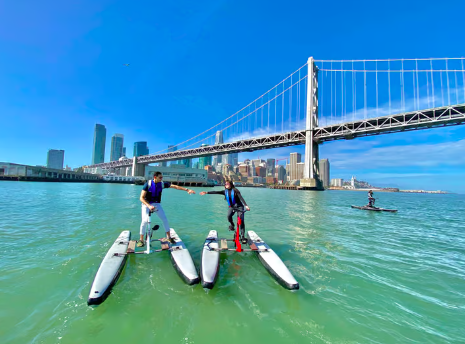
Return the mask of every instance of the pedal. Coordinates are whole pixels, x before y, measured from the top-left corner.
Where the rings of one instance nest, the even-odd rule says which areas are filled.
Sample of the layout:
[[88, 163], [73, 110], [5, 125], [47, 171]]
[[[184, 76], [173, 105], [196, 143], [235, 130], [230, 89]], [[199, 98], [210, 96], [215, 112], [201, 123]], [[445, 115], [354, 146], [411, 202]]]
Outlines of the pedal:
[[170, 248], [169, 243], [168, 241], [164, 240], [160, 240], [162, 250], [168, 250]]
[[228, 248], [227, 240], [225, 239], [221, 239], [221, 250], [227, 250]]
[[135, 251], [136, 242], [135, 240], [131, 240], [129, 243], [127, 250], [127, 253], [134, 253]]

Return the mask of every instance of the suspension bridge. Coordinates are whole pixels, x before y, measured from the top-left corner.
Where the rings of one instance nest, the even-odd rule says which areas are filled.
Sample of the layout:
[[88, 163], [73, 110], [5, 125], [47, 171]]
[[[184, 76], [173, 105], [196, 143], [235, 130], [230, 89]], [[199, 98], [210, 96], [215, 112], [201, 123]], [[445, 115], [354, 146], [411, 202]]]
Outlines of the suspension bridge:
[[318, 188], [319, 183], [318, 158], [318, 145], [326, 141], [345, 139], [350, 140], [358, 137], [465, 124], [465, 58], [394, 59], [378, 60], [314, 60], [311, 56], [304, 65], [259, 97], [221, 122], [198, 134], [167, 149], [153, 154], [88, 166], [92, 168], [112, 169], [132, 166], [132, 175], [144, 175], [145, 165], [160, 162], [259, 150], [296, 145], [305, 145], [305, 162], [304, 177], [300, 185]]

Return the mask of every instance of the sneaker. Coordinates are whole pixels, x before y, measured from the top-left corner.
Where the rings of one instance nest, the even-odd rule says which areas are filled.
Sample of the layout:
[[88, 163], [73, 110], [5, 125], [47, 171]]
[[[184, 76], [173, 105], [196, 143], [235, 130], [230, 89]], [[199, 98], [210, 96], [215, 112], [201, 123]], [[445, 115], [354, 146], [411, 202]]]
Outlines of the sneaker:
[[242, 244], [247, 244], [248, 242], [249, 241], [245, 238], [242, 238], [241, 240]]
[[230, 225], [229, 227], [229, 231], [234, 231], [235, 230], [233, 225]]
[[138, 240], [137, 243], [137, 247], [141, 247], [145, 246], [145, 244], [142, 240]]
[[175, 239], [171, 237], [172, 238], [168, 238], [165, 240], [169, 241], [169, 242], [174, 244], [175, 243], [176, 243]]

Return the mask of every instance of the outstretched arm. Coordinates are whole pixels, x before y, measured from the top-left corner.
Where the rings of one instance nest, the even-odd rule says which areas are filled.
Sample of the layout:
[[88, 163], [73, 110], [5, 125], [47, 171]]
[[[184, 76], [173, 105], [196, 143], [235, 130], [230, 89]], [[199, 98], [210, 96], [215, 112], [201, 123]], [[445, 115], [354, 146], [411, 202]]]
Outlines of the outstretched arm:
[[174, 188], [174, 189], [188, 192], [188, 194], [195, 194], [195, 191], [179, 186], [171, 184], [170, 188]]
[[200, 192], [200, 196], [201, 194], [202, 196], [206, 194], [219, 194], [224, 196], [225, 194], [224, 190], [220, 190], [222, 191], [212, 191], [206, 192], [204, 191]]

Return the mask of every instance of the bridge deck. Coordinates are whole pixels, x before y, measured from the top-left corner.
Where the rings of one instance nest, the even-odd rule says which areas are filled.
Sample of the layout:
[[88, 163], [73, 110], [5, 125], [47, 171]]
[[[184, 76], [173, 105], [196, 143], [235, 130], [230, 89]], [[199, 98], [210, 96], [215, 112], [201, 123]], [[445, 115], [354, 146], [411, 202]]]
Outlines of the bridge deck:
[[[359, 137], [415, 130], [447, 126], [465, 124], [465, 104], [454, 105], [404, 113], [356, 121], [315, 128], [314, 133], [314, 141], [321, 142], [343, 139], [353, 139]], [[277, 134], [256, 138], [245, 139], [233, 142], [176, 151], [162, 154], [137, 157], [137, 164], [147, 164], [174, 160], [240, 152], [248, 152], [279, 147], [305, 144], [306, 130]], [[124, 160], [94, 165], [88, 167], [114, 168], [125, 167], [133, 165], [133, 159], [124, 159]]]

